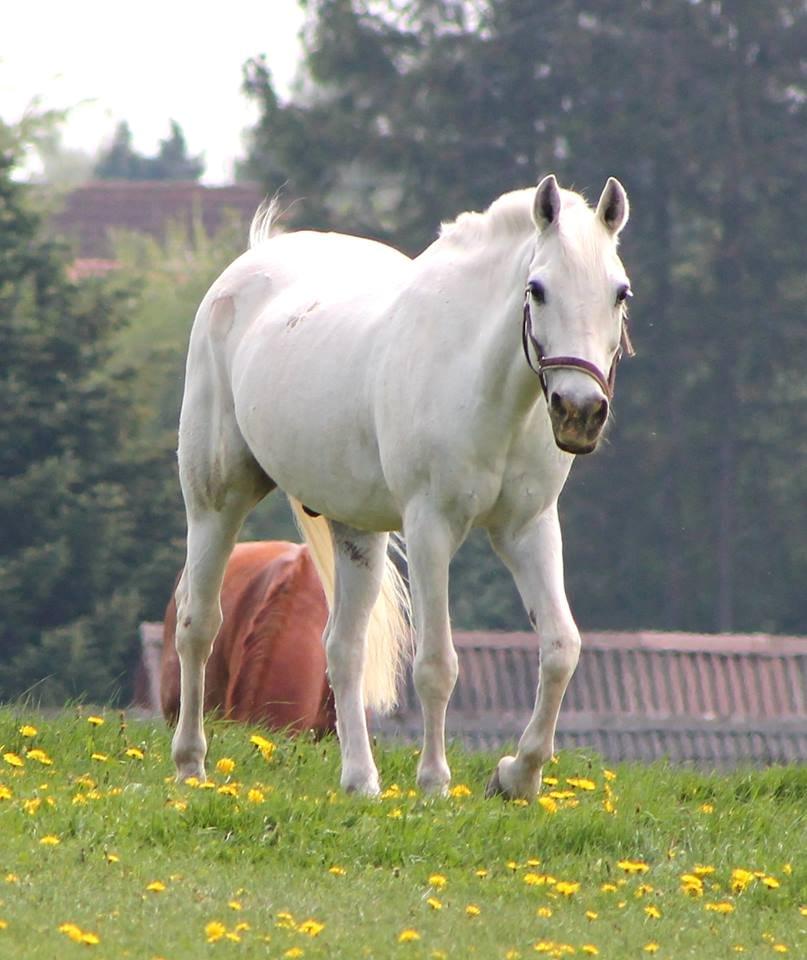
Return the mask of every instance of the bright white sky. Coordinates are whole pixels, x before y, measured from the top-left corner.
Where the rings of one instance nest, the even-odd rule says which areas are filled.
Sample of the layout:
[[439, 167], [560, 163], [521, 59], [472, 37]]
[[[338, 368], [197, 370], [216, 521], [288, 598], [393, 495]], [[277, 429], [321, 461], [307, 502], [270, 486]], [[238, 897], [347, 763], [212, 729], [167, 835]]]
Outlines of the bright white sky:
[[231, 182], [234, 160], [244, 154], [241, 132], [257, 120], [257, 109], [241, 93], [242, 64], [250, 57], [265, 53], [279, 94], [287, 93], [300, 55], [297, 36], [304, 18], [296, 0], [140, 0], [135, 4], [112, 0], [3, 0], [0, 30], [0, 117], [6, 122], [16, 121], [36, 97], [47, 108], [73, 108], [63, 131], [63, 145], [91, 153], [110, 140], [118, 121], [128, 121], [136, 150], [152, 155], [160, 139], [168, 135], [170, 118], [182, 126], [191, 155], [205, 154], [207, 183]]

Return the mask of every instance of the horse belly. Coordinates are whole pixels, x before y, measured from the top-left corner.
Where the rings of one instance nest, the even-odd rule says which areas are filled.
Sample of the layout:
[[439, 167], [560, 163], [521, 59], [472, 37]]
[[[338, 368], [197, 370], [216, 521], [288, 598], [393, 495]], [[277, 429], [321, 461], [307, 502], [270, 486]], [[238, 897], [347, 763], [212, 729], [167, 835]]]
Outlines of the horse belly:
[[240, 430], [257, 462], [280, 488], [320, 514], [361, 529], [399, 529], [401, 517], [385, 481], [378, 451], [370, 393], [365, 387], [373, 359], [367, 345], [354, 336], [352, 346], [338, 323], [323, 322], [315, 332], [298, 329], [304, 322], [290, 323], [288, 307], [273, 307], [250, 332], [236, 358], [237, 379], [234, 385], [235, 414]]

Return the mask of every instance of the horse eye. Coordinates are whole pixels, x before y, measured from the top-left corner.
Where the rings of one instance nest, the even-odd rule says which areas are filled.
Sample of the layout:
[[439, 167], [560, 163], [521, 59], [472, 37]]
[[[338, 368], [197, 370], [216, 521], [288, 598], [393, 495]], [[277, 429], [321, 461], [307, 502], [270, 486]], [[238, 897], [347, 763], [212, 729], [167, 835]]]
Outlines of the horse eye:
[[633, 296], [632, 291], [628, 285], [623, 285], [618, 288], [616, 299], [616, 303], [621, 304]]
[[539, 281], [531, 280], [528, 285], [528, 290], [533, 299], [540, 304], [545, 304], [546, 300], [546, 295], [544, 286]]

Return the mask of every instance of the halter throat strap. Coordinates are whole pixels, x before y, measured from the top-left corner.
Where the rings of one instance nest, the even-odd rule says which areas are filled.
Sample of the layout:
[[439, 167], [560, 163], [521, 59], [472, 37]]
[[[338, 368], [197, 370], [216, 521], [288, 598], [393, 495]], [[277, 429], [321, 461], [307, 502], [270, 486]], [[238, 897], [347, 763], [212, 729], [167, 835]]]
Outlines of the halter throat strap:
[[[546, 376], [546, 371], [552, 369], [571, 369], [584, 373], [596, 381], [609, 401], [613, 398], [617, 366], [624, 353], [632, 357], [635, 353], [624, 318], [622, 323], [620, 345], [614, 357], [607, 378], [595, 364], [582, 358], [571, 356], [546, 357], [542, 347], [533, 333], [530, 306], [530, 292], [529, 287], [525, 293], [522, 330], [522, 343], [524, 354], [528, 364], [538, 377], [545, 397], [548, 399], [548, 390]], [[530, 343], [535, 353], [536, 362], [534, 363], [530, 354]]]

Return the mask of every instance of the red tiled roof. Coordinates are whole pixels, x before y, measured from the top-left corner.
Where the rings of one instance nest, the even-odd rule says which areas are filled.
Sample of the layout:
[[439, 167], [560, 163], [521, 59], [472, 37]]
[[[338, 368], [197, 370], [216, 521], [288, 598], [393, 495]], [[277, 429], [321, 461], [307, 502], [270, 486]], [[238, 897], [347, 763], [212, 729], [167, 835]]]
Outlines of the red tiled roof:
[[244, 223], [244, 233], [264, 195], [256, 184], [240, 184], [222, 187], [208, 187], [194, 182], [154, 181], [97, 181], [81, 186], [67, 195], [63, 210], [52, 218], [53, 229], [76, 242], [78, 258], [109, 258], [112, 254], [108, 231], [121, 229], [148, 234], [162, 240], [169, 224], [178, 221], [190, 227], [195, 216], [200, 216], [206, 232], [211, 235], [226, 222], [226, 217], [234, 213]]

